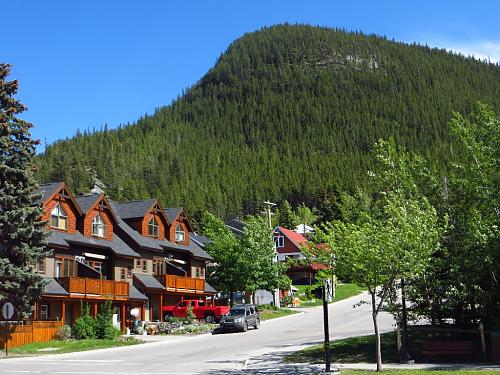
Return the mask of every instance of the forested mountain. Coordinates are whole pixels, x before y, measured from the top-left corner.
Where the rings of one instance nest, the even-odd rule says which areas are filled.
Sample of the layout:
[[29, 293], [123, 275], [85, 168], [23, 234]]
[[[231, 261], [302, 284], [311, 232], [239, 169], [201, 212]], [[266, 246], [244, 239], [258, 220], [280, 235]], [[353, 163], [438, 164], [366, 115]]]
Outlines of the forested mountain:
[[212, 69], [173, 103], [134, 123], [116, 129], [87, 132], [49, 146], [38, 159], [40, 181], [66, 180], [74, 191], [83, 192], [90, 188], [95, 175], [106, 184], [108, 194], [117, 200], [158, 197], [164, 206], [185, 206], [190, 214], [206, 208], [226, 217], [256, 210], [256, 203], [266, 199], [277, 201], [288, 199], [293, 203], [308, 202], [322, 186], [334, 185], [343, 190], [367, 183], [366, 174], [372, 163], [368, 151], [377, 139], [391, 137], [409, 149], [426, 155], [444, 170], [452, 158], [459, 156], [460, 152], [450, 139], [447, 124], [453, 111], [468, 113], [478, 100], [489, 104], [498, 112], [500, 108], [500, 66], [422, 46], [399, 43], [381, 37], [301, 25], [280, 25], [247, 34], [231, 44]]

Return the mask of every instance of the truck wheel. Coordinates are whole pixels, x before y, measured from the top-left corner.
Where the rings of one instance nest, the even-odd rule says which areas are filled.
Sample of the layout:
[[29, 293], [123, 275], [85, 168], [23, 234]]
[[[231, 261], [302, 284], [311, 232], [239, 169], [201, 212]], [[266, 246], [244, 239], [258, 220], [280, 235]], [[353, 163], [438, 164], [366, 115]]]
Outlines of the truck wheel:
[[172, 315], [172, 314], [168, 312], [164, 314], [164, 320], [168, 322], [171, 319]]
[[243, 326], [243, 332], [249, 331], [248, 330], [248, 322], [245, 321], [244, 325]]
[[208, 313], [207, 315], [206, 313], [205, 320], [207, 324], [211, 324], [215, 322], [215, 318], [213, 314], [212, 313]]
[[254, 326], [254, 329], [259, 329], [260, 325], [260, 319], [256, 319], [256, 322]]

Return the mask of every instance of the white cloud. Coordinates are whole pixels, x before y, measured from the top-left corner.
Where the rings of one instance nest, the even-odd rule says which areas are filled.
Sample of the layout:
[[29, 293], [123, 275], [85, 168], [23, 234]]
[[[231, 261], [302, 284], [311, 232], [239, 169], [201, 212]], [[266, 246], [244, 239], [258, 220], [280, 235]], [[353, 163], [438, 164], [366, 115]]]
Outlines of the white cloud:
[[473, 56], [477, 59], [489, 61], [493, 63], [500, 63], [500, 41], [472, 41], [463, 43], [461, 42], [446, 42], [442, 41], [434, 44], [440, 48], [444, 48], [449, 51], [462, 54], [468, 56]]

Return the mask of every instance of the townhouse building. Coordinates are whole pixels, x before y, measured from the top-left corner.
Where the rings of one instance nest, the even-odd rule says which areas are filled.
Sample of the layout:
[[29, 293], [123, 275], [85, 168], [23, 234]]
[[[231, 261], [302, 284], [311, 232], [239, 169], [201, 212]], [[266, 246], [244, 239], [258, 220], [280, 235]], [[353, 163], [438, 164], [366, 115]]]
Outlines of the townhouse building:
[[47, 285], [41, 300], [36, 304], [33, 316], [33, 321], [58, 320], [71, 325], [79, 315], [82, 304], [88, 302], [92, 314], [96, 315], [100, 304], [108, 299], [115, 308], [117, 320], [123, 332], [133, 320], [162, 320], [161, 307], [188, 298], [201, 298], [213, 303], [216, 292], [205, 280], [207, 263], [213, 259], [191, 238], [196, 236], [185, 212], [182, 208], [163, 209], [156, 199], [128, 202], [113, 202], [103, 194], [90, 194], [75, 197], [64, 182], [42, 184], [38, 191], [39, 198], [33, 203], [43, 205], [42, 220], [46, 221], [49, 232], [48, 243], [53, 253], [32, 268], [47, 279]]

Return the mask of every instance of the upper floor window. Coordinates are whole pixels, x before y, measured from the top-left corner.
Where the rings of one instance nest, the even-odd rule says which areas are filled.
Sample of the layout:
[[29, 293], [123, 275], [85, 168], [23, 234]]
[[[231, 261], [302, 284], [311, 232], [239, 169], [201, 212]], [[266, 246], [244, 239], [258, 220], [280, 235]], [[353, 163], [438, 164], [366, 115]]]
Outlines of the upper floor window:
[[57, 204], [51, 212], [51, 221], [50, 223], [51, 227], [57, 228], [60, 229], [67, 230], [67, 215], [65, 211], [61, 206], [60, 204]]
[[284, 247], [284, 236], [275, 236], [274, 239], [276, 246], [277, 247], [279, 248]]
[[105, 235], [105, 224], [102, 218], [98, 213], [93, 220], [92, 223], [92, 235], [100, 237], [104, 237]]
[[178, 242], [184, 242], [185, 240], [185, 234], [180, 224], [178, 224], [175, 231], [175, 241]]
[[159, 228], [158, 222], [156, 221], [155, 217], [152, 217], [149, 222], [148, 225], [148, 232], [149, 236], [156, 238], [158, 238]]

